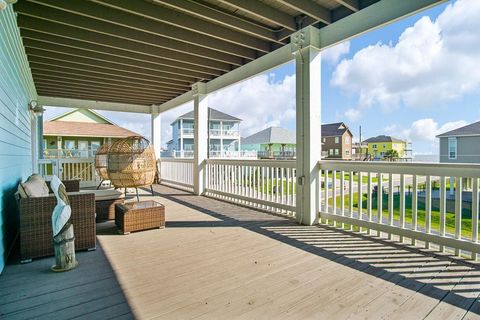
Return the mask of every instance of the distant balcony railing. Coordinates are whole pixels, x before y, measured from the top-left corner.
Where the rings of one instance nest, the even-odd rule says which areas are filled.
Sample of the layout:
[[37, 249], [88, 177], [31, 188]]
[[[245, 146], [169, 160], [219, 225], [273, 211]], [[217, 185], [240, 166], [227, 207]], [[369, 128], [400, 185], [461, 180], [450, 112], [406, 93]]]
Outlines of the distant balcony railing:
[[64, 158], [91, 158], [95, 156], [97, 149], [98, 148], [90, 148], [88, 149], [80, 149], [82, 150], [76, 149], [44, 149], [43, 152], [43, 156], [45, 159]]
[[[210, 128], [209, 130], [209, 134], [210, 136], [221, 137], [219, 136], [228, 137], [239, 137], [240, 135], [239, 130], [234, 129], [226, 130], [218, 129], [214, 129]], [[181, 133], [185, 136], [193, 136], [194, 134], [194, 129], [192, 128], [183, 128]]]
[[258, 151], [257, 154], [258, 154], [258, 158], [279, 159], [294, 159], [296, 155], [295, 151]]

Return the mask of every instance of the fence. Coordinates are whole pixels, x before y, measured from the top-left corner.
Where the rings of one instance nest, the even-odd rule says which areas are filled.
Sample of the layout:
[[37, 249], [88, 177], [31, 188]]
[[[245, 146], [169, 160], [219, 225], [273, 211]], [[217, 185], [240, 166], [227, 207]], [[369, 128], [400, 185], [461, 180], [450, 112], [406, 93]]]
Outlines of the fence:
[[243, 160], [208, 159], [207, 162], [206, 172], [207, 180], [206, 188], [207, 195], [240, 204], [254, 207], [278, 213], [294, 216], [296, 203], [296, 165], [294, 161]]
[[[475, 259], [480, 251], [478, 239], [479, 191], [480, 165], [397, 163], [362, 163], [335, 161], [320, 161], [319, 166], [319, 178], [321, 182], [321, 191], [319, 195], [320, 209], [320, 217], [323, 223], [330, 223], [351, 229], [357, 228], [361, 231], [384, 233], [391, 239], [395, 234], [402, 243], [407, 239], [415, 246], [419, 240], [423, 242], [426, 248], [433, 248], [441, 251], [454, 250], [455, 255], [461, 255], [463, 249]], [[446, 201], [449, 196], [448, 190], [455, 190], [454, 199], [455, 204], [453, 212], [447, 211]], [[424, 191], [424, 201], [420, 204], [418, 200], [420, 185]], [[438, 210], [432, 210], [432, 202], [433, 198], [438, 198]], [[469, 206], [462, 199], [467, 196], [472, 200]], [[471, 189], [464, 189], [465, 184], [471, 185]]]
[[94, 158], [70, 158], [66, 159], [38, 159], [39, 173], [46, 177], [46, 179], [50, 179], [52, 175], [57, 175], [62, 180], [67, 180], [80, 179], [80, 187], [88, 187], [95, 186], [101, 181], [97, 174], [95, 168]]
[[166, 184], [184, 189], [189, 191], [193, 191], [193, 159], [184, 159], [166, 158], [162, 158], [159, 162], [159, 166], [160, 178], [161, 182]]

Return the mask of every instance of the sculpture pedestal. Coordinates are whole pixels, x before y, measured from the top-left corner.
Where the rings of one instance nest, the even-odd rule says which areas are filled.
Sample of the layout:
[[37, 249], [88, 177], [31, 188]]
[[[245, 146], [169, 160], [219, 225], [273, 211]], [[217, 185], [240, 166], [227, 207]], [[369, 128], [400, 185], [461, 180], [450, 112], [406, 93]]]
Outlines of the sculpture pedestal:
[[75, 241], [73, 226], [72, 224], [68, 224], [68, 227], [65, 227], [58, 235], [53, 238], [56, 261], [56, 264], [50, 268], [55, 272], [61, 272], [70, 270], [74, 268], [78, 265], [78, 262], [76, 261], [74, 239]]

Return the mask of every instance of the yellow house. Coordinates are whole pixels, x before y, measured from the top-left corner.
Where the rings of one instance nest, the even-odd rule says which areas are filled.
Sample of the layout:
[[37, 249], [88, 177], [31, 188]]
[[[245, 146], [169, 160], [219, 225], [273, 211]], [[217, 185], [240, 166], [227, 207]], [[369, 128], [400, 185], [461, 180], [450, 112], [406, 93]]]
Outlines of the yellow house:
[[380, 136], [370, 138], [364, 141], [368, 146], [368, 154], [373, 158], [379, 160], [383, 160], [388, 151], [393, 150], [397, 151], [399, 158], [405, 158], [407, 154], [407, 141], [403, 140], [390, 136], [382, 135], [378, 135]]

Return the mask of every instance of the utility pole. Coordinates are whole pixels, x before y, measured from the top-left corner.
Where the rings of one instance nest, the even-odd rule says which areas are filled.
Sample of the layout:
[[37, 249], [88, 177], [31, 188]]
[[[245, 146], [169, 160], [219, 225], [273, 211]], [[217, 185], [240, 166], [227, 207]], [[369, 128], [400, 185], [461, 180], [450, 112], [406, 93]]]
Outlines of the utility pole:
[[360, 156], [360, 160], [364, 160], [362, 158], [362, 128], [360, 124], [359, 129], [359, 142]]

